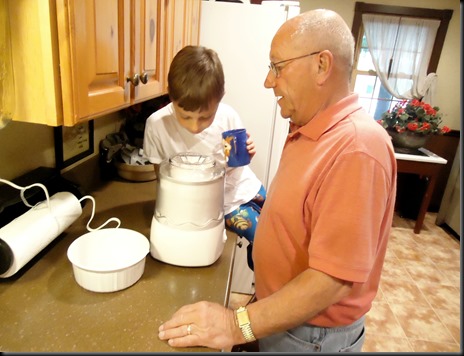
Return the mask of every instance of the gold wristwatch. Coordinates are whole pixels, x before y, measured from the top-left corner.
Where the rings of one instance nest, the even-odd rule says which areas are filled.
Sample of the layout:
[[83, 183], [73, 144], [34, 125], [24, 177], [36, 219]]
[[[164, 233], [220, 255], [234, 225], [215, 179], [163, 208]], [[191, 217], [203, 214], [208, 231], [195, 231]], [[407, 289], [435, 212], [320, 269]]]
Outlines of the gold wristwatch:
[[236, 317], [240, 328], [244, 337], [247, 342], [251, 342], [256, 340], [251, 328], [251, 325], [246, 307], [242, 306], [236, 310]]

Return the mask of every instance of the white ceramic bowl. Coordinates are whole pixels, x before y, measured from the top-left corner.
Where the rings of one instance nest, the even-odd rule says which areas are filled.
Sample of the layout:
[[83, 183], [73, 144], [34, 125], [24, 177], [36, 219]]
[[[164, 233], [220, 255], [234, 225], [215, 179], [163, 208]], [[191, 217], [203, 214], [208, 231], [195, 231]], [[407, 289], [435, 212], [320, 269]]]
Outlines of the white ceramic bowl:
[[129, 287], [136, 283], [141, 277], [144, 271], [146, 256], [150, 249], [150, 244], [148, 239], [143, 235], [133, 230], [122, 228], [108, 228], [90, 232], [81, 236], [70, 244], [67, 252], [68, 258], [73, 266], [73, 270], [76, 281], [80, 286], [88, 290], [96, 292], [112, 292], [124, 289]]

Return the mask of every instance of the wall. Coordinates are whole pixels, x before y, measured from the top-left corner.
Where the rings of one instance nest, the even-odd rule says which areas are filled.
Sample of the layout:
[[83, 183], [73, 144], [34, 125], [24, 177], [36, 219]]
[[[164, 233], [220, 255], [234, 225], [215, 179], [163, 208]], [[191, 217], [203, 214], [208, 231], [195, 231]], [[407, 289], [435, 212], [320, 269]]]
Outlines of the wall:
[[[0, 130], [0, 177], [9, 180], [11, 180], [40, 166], [51, 167], [55, 167], [55, 157], [53, 127], [37, 124], [14, 122], [10, 122], [7, 126]], [[101, 139], [105, 137], [108, 133], [118, 132], [123, 120], [122, 112], [117, 112], [94, 120], [94, 144], [95, 150], [94, 154], [64, 169], [63, 173], [82, 163], [86, 160], [98, 155], [98, 145]]]
[[[362, 1], [367, 3], [382, 4], [394, 6], [417, 7], [435, 9], [451, 9], [453, 11], [437, 70], [438, 79], [436, 88], [435, 103], [443, 114], [443, 124], [448, 126], [454, 130], [461, 130], [460, 84], [461, 72], [460, 65], [461, 61], [460, 54], [460, 33], [460, 3], [456, 0], [391, 0], [377, 1], [373, 1]], [[353, 19], [356, 0], [300, 0], [300, 12], [304, 12], [312, 9], [321, 8], [325, 8], [333, 10], [340, 14], [351, 28]]]
[[461, 235], [461, 231], [460, 196], [460, 183], [461, 181], [460, 177], [461, 173], [460, 160], [460, 143], [457, 148], [457, 152], [453, 163], [448, 183], [444, 192], [442, 204], [437, 215], [437, 225], [446, 224], [459, 236]]

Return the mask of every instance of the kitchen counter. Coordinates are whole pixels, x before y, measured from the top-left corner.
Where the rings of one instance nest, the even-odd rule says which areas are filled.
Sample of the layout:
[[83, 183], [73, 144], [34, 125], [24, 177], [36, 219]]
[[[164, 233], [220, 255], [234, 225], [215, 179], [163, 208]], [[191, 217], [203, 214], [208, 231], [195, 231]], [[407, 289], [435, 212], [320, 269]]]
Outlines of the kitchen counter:
[[[228, 305], [236, 241], [236, 236], [227, 231], [228, 238], [222, 254], [216, 262], [206, 267], [182, 267], [170, 265], [156, 260], [148, 253], [144, 273], [139, 281], [127, 289], [110, 293], [99, 293], [88, 291], [79, 286], [74, 278], [71, 262], [67, 258], [67, 249], [76, 238], [88, 232], [86, 226], [92, 212], [92, 202], [86, 199], [82, 215], [71, 226], [17, 273], [9, 278], [0, 279], [0, 351], [9, 352], [173, 352], [208, 352], [221, 351], [201, 347], [176, 349], [158, 339], [158, 327], [183, 305], [203, 300]], [[90, 225], [94, 229], [112, 217], [121, 219], [121, 227], [137, 231], [149, 238], [156, 193], [156, 181], [146, 182], [128, 182], [121, 179], [104, 183], [88, 194], [95, 198], [96, 206], [95, 215]], [[105, 227], [115, 227], [113, 222]]]

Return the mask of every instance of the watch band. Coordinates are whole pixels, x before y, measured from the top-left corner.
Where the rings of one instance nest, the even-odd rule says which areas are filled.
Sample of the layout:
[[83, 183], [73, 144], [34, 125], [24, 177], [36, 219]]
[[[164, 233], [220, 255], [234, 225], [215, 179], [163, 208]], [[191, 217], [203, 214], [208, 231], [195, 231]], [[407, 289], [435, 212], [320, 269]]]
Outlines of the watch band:
[[246, 341], [249, 342], [255, 341], [256, 339], [252, 331], [251, 326], [251, 325], [246, 307], [242, 306], [236, 310], [236, 316], [238, 324]]

